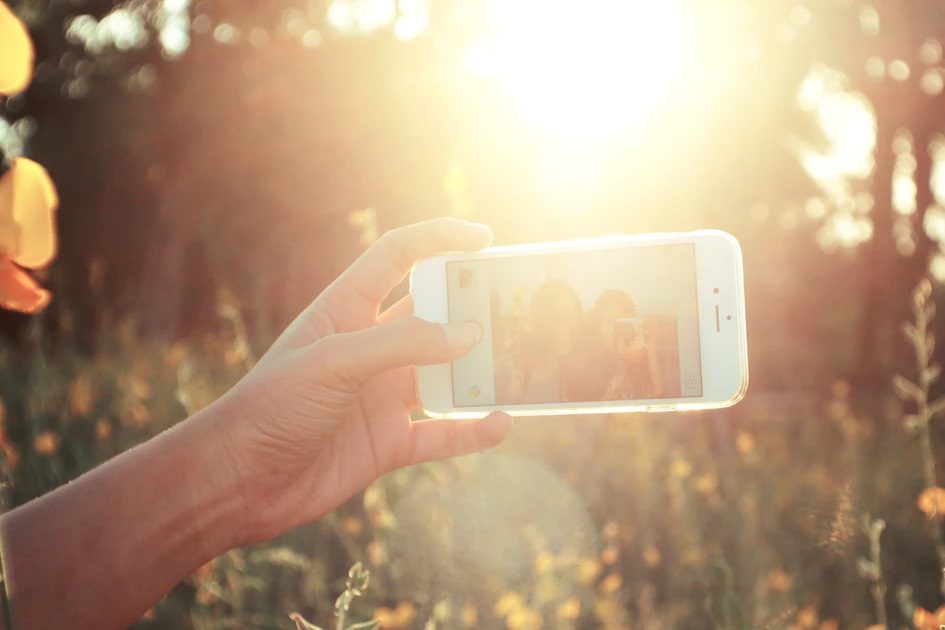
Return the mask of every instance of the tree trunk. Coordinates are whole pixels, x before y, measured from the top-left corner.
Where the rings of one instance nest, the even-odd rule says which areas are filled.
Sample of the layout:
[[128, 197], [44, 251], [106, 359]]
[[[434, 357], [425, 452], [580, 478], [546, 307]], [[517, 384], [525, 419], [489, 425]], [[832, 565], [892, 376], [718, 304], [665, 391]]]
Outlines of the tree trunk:
[[874, 201], [872, 212], [873, 232], [872, 238], [860, 250], [860, 267], [863, 295], [862, 316], [860, 322], [857, 370], [857, 384], [866, 391], [871, 391], [882, 385], [881, 380], [889, 361], [889, 335], [890, 329], [889, 290], [896, 265], [896, 256], [892, 233], [894, 214], [892, 202], [892, 176], [895, 160], [892, 145], [896, 127], [889, 121], [878, 115], [875, 164], [872, 182]]
[[931, 184], [933, 160], [928, 147], [933, 133], [925, 129], [915, 135], [915, 156], [917, 163], [915, 174], [917, 211], [913, 217], [913, 226], [916, 248], [905, 278], [908, 282], [910, 291], [921, 278], [927, 275], [934, 244], [925, 231], [924, 224], [926, 215], [929, 208], [935, 202]]

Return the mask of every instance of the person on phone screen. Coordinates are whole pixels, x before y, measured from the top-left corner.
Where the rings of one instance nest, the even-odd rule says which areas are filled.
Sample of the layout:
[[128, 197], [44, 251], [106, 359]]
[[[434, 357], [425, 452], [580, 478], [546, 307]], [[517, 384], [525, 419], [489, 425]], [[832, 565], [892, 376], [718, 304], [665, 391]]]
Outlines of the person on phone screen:
[[659, 397], [664, 389], [655, 350], [648, 341], [642, 318], [638, 318], [635, 302], [627, 293], [617, 289], [608, 289], [602, 292], [588, 313], [565, 376], [565, 397], [571, 401], [616, 400]]
[[582, 308], [580, 300], [572, 287], [561, 280], [552, 280], [541, 285], [534, 293], [529, 302], [520, 333], [519, 349], [520, 365], [519, 377], [513, 383], [512, 399], [522, 403], [547, 403], [563, 401], [561, 379], [564, 363], [573, 352], [580, 330], [582, 319]]

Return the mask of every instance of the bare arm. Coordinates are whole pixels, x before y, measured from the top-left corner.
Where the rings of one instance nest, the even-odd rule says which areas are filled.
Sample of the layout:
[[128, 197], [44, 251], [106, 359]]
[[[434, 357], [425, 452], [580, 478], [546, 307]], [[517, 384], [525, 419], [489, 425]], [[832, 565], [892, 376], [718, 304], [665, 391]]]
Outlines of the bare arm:
[[226, 460], [212, 414], [198, 415], [53, 492], [0, 517], [0, 539], [10, 608], [16, 628], [115, 628], [128, 626], [192, 569], [231, 548], [248, 542], [240, 528], [244, 521], [237, 480], [222, 463]]
[[447, 362], [468, 352], [482, 337], [476, 324], [436, 324], [416, 319], [408, 297], [380, 314], [377, 306], [417, 259], [443, 251], [484, 248], [492, 237], [488, 227], [442, 218], [389, 232], [311, 304], [284, 332], [252, 371], [221, 399], [181, 424], [59, 489], [0, 517], [0, 541], [13, 621], [17, 628], [109, 629], [127, 626], [191, 571], [227, 549], [271, 538], [293, 527], [319, 519], [389, 470], [426, 461], [475, 452], [498, 444], [511, 427], [511, 417], [497, 412], [482, 420], [410, 422], [410, 411], [417, 407], [414, 365]]

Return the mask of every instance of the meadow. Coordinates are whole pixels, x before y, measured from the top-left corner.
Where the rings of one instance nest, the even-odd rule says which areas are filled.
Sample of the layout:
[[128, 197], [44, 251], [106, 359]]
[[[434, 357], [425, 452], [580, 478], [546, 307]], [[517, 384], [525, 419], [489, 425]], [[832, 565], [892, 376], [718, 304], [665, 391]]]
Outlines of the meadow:
[[57, 259], [28, 275], [52, 293], [49, 305], [32, 315], [0, 313], [0, 475], [4, 510], [23, 504], [196, 413], [242, 378], [290, 320], [387, 228], [447, 214], [489, 223], [502, 244], [624, 233], [719, 228], [735, 234], [744, 248], [751, 380], [747, 399], [731, 409], [698, 412], [518, 419], [508, 440], [495, 451], [389, 473], [325, 518], [267, 543], [228, 552], [196, 570], [135, 624], [135, 628], [349, 628], [434, 628], [935, 629], [945, 624], [945, 484], [935, 466], [945, 458], [944, 385], [939, 368], [945, 316], [934, 313], [945, 297], [945, 60], [945, 16], [936, 2], [749, 2], [744, 0], [570, 3], [497, 2], [349, 0], [273, 0], [263, 3], [75, 0], [71, 3], [11, 1], [36, 46], [31, 85], [0, 100], [0, 179], [9, 161], [30, 157], [46, 167], [59, 194]]
[[[342, 589], [349, 565], [361, 561], [371, 572], [370, 587], [354, 602], [352, 615], [378, 619], [381, 627], [827, 628], [866, 627], [885, 617], [922, 628], [938, 626], [937, 602], [941, 600], [939, 550], [945, 492], [926, 478], [929, 455], [942, 447], [932, 409], [915, 407], [915, 385], [896, 379], [905, 403], [889, 396], [879, 414], [860, 411], [851, 384], [838, 378], [818, 396], [753, 396], [734, 409], [715, 412], [519, 420], [509, 441], [495, 452], [400, 471], [381, 479], [330, 517], [264, 545], [233, 551], [200, 568], [142, 619], [137, 627], [291, 627], [288, 614], [296, 611], [323, 627], [332, 627], [333, 603]], [[43, 332], [41, 317], [30, 325], [22, 349], [5, 343], [0, 358], [3, 409], [2, 460], [8, 508], [33, 498], [198, 410], [239, 378], [255, 357], [240, 321], [228, 302], [219, 302], [219, 329], [195, 343], [148, 341], [129, 320], [107, 326], [92, 357], [62, 339], [52, 342]], [[929, 285], [922, 285], [916, 308], [922, 322], [929, 311]]]

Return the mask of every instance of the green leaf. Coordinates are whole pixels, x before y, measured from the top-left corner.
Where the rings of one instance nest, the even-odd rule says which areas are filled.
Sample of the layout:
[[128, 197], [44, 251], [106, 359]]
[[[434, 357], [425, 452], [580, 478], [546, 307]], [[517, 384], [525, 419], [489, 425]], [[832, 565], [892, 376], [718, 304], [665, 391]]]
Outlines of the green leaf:
[[300, 613], [294, 612], [289, 615], [290, 619], [296, 623], [296, 630], [323, 630], [322, 628], [311, 623], [304, 619], [304, 617]]
[[905, 417], [903, 423], [906, 430], [911, 433], [914, 433], [918, 431], [922, 428], [924, 424], [922, 419], [919, 415], [910, 414]]
[[921, 395], [921, 391], [918, 386], [901, 375], [897, 374], [893, 378], [893, 388], [897, 395], [902, 399], [919, 401]]
[[913, 294], [913, 301], [916, 308], [925, 311], [927, 308], [927, 304], [932, 293], [932, 285], [928, 278], [923, 278], [918, 284]]
[[348, 573], [347, 588], [355, 592], [355, 595], [360, 595], [367, 587], [369, 583], [370, 572], [364, 568], [361, 562], [356, 562], [350, 569]]
[[930, 407], [929, 411], [931, 417], [945, 410], [945, 398], [939, 398], [930, 404]]
[[335, 603], [335, 607], [336, 611], [347, 611], [353, 598], [353, 596], [350, 590], [346, 590], [338, 597]]
[[934, 383], [938, 379], [941, 374], [941, 366], [937, 363], [931, 365], [924, 370], [924, 375], [928, 383]]
[[907, 340], [914, 343], [918, 337], [918, 331], [914, 323], [910, 322], [904, 322], [902, 326], [902, 331]]
[[870, 581], [877, 581], [879, 578], [879, 570], [875, 563], [864, 558], [858, 558], [857, 563], [857, 570], [860, 577]]

